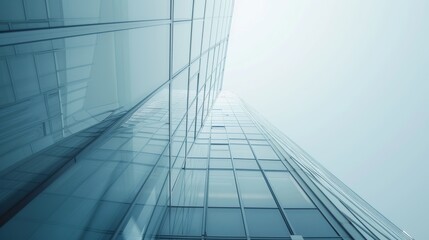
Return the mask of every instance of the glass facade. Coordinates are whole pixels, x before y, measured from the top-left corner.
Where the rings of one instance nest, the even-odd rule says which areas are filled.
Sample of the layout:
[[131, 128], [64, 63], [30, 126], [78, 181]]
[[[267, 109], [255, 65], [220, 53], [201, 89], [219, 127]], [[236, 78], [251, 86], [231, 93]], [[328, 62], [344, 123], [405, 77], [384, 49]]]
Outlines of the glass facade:
[[235, 96], [221, 90], [234, 0], [128, 0], [124, 1], [68, 0], [0, 0], [0, 239], [332, 239], [412, 239], [386, 219]]

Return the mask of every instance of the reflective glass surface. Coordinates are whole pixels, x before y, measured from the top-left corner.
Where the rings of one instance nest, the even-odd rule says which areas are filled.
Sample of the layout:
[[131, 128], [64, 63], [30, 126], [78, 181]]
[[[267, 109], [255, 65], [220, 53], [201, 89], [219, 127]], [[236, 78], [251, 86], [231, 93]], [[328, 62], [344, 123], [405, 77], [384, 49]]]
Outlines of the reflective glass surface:
[[412, 239], [408, 235], [386, 219], [292, 142], [232, 94], [222, 90], [234, 0], [102, 0], [0, 0], [0, 239], [288, 239]]

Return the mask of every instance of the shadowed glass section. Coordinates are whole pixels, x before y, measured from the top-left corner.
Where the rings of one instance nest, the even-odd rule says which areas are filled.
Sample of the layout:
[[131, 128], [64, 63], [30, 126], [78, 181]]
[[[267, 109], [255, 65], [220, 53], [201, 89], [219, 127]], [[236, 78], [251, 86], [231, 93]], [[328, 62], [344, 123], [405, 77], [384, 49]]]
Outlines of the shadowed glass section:
[[237, 237], [245, 235], [243, 222], [241, 213], [240, 209], [236, 208], [209, 208], [207, 211], [207, 225], [206, 230], [208, 236], [229, 237]]
[[[163, 89], [142, 106], [120, 126], [102, 136], [84, 152], [78, 156], [75, 164], [40, 194], [0, 230], [0, 236], [8, 236], [17, 231], [18, 226], [27, 226], [24, 239], [32, 237], [48, 239], [52, 238], [57, 231], [64, 232], [73, 232], [77, 238], [90, 236], [99, 232], [112, 236], [121, 222], [126, 226], [130, 221], [134, 224], [133, 228], [139, 228], [142, 237], [151, 218], [151, 214], [138, 215], [137, 211], [149, 213], [155, 212], [155, 208], [158, 204], [166, 205], [167, 195], [161, 198], [168, 172], [168, 144], [169, 140], [168, 131], [168, 89]], [[157, 218], [161, 216], [152, 215], [152, 220]]]
[[286, 211], [287, 216], [293, 228], [296, 233], [305, 237], [333, 237], [338, 235], [336, 233], [323, 216], [318, 210], [309, 209], [304, 210], [298, 209], [291, 209]]
[[36, 0], [29, 1], [25, 0], [12, 1], [4, 0], [0, 2], [0, 31], [8, 31], [28, 29], [51, 28], [65, 26], [92, 24], [112, 23], [130, 21], [139, 21], [165, 19], [169, 19], [170, 13], [169, 14], [170, 0], [159, 0], [155, 1], [147, 0], [126, 0], [120, 1], [106, 0], [102, 1], [98, 0]]
[[66, 38], [32, 43], [20, 44], [1, 47], [0, 62], [3, 69], [2, 81], [7, 81], [9, 89], [14, 95], [0, 103], [0, 129], [0, 180], [2, 184], [1, 214], [44, 182], [69, 161], [76, 154], [103, 132], [111, 124], [162, 84], [168, 80], [169, 38], [169, 27], [160, 26]]
[[290, 235], [288, 231], [285, 223], [282, 218], [278, 209], [245, 209], [246, 218], [249, 230], [249, 234], [253, 237], [285, 237]]

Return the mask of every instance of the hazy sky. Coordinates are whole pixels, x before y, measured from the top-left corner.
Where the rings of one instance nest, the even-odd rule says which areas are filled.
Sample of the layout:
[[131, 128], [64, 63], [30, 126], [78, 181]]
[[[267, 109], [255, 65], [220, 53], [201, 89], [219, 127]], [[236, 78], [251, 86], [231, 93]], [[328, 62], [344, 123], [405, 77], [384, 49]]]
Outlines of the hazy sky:
[[304, 149], [388, 218], [417, 239], [428, 239], [429, 192], [429, 1], [425, 0], [277, 0], [236, 0], [225, 74], [224, 89], [235, 92]]

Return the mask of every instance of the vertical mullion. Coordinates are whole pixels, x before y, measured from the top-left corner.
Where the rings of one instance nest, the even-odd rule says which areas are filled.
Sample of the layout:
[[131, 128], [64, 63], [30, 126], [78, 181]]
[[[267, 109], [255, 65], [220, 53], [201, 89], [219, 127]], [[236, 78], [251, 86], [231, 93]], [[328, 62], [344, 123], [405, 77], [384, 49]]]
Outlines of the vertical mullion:
[[203, 238], [206, 238], [207, 236], [206, 226], [207, 224], [207, 217], [208, 201], [208, 197], [209, 179], [210, 167], [211, 143], [211, 139], [212, 127], [211, 129], [212, 121], [212, 115], [210, 118], [210, 131], [208, 145], [208, 151], [206, 173], [205, 195], [204, 204], [203, 217], [202, 234]]
[[[240, 191], [238, 182], [237, 177], [234, 161], [233, 155], [232, 155], [230, 147], [230, 143], [228, 133], [225, 127], [225, 131], [227, 138], [228, 144], [228, 148], [230, 153], [233, 170], [234, 179], [236, 186], [237, 193], [239, 201], [239, 205], [241, 210], [244, 227], [246, 236], [247, 239], [250, 240], [250, 236], [246, 218], [244, 208], [243, 202]], [[228, 103], [229, 107], [230, 107], [229, 101]]]
[[204, 0], [204, 9], [203, 18], [202, 35], [200, 43], [199, 63], [198, 70], [197, 81], [197, 85], [196, 102], [195, 100], [196, 106], [195, 105], [196, 110], [195, 115], [194, 135], [194, 142], [195, 140], [197, 135], [197, 131], [198, 113], [198, 106], [200, 90], [200, 75], [202, 54], [203, 50], [202, 48], [204, 37], [205, 23], [206, 21], [205, 20], [207, 4], [207, 0]]
[[185, 132], [185, 154], [184, 169], [186, 169], [187, 157], [188, 153], [187, 149], [188, 135], [188, 116], [190, 99], [189, 98], [190, 85], [191, 77], [191, 61], [193, 38], [193, 32], [194, 18], [194, 14], [195, 0], [192, 0], [192, 5], [191, 24], [190, 43], [189, 53], [188, 70], [188, 75], [187, 94], [187, 100], [186, 113]]
[[171, 153], [172, 147], [171, 149], [172, 139], [172, 124], [171, 126], [172, 118], [171, 110], [172, 102], [172, 87], [173, 65], [173, 42], [174, 10], [174, 0], [170, 0], [170, 39], [169, 43], [170, 47], [169, 56], [169, 101], [168, 105], [169, 111], [168, 109], [169, 115], [169, 154], [168, 152], [169, 160], [169, 169], [168, 173], [169, 183], [169, 204], [168, 204], [171, 208], [172, 190], [172, 181], [171, 177], [172, 169], [172, 158]]
[[[261, 166], [259, 162], [259, 160], [256, 156], [255, 152], [249, 140], [236, 116], [235, 112], [233, 112], [234, 115], [237, 120], [239, 126], [243, 133], [245, 138], [248, 145], [251, 149], [252, 153], [254, 156], [261, 173], [262, 173], [264, 180], [267, 185], [272, 196], [274, 201], [275, 201], [277, 208], [279, 209], [283, 219], [291, 235], [295, 234], [294, 233], [294, 231], [291, 225], [290, 225], [286, 215], [280, 204], [266, 176], [265, 172]], [[253, 122], [252, 122], [253, 124], [255, 123]]]

